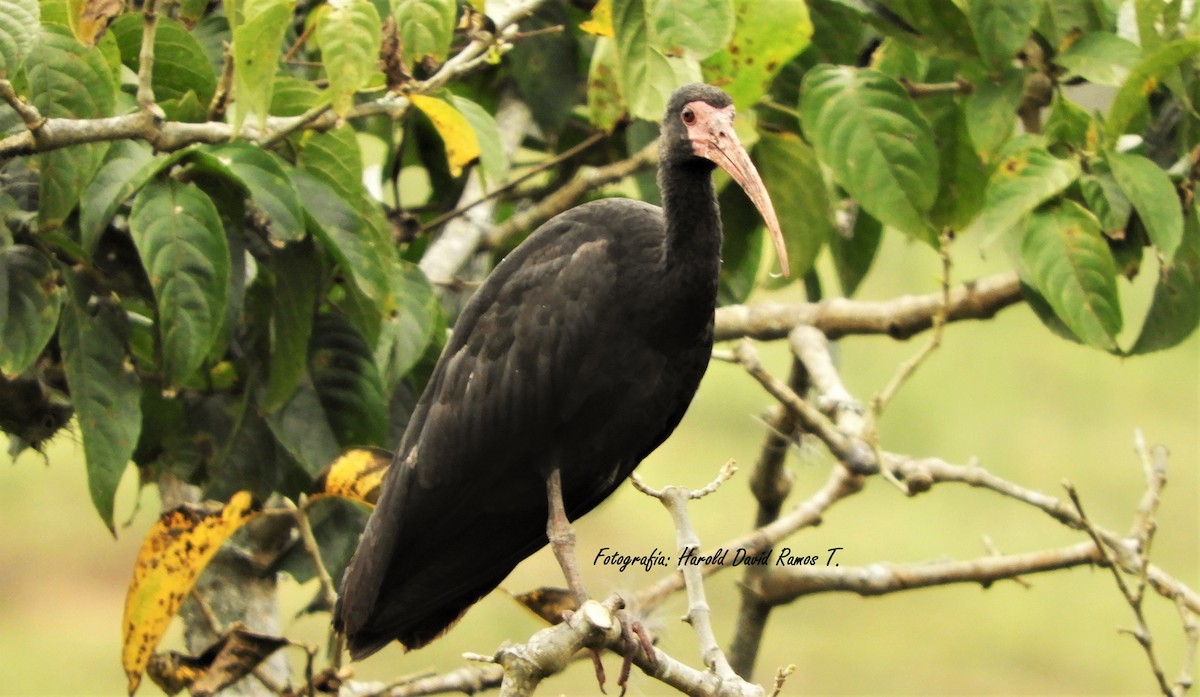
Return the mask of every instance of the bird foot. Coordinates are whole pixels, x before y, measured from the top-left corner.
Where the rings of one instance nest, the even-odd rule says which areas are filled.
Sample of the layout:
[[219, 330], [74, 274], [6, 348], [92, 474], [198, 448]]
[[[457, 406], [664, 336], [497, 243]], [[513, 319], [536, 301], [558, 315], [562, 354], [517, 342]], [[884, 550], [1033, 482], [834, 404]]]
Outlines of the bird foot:
[[623, 661], [617, 684], [620, 688], [620, 696], [624, 697], [633, 662], [640, 648], [650, 666], [657, 668], [658, 664], [656, 651], [653, 645], [653, 640], [640, 622], [630, 617], [626, 611], [621, 610], [616, 613], [621, 626], [623, 645]]
[[[633, 618], [624, 608], [624, 604], [619, 596], [613, 595], [604, 604], [618, 623], [621, 635], [621, 644], [619, 649], [614, 649], [623, 659], [617, 682], [621, 697], [625, 695], [632, 666], [641, 651], [650, 667], [657, 668], [658, 662], [653, 639], [639, 621]], [[608, 694], [605, 688], [606, 672], [601, 659], [600, 648], [589, 649], [599, 689], [604, 694]]]

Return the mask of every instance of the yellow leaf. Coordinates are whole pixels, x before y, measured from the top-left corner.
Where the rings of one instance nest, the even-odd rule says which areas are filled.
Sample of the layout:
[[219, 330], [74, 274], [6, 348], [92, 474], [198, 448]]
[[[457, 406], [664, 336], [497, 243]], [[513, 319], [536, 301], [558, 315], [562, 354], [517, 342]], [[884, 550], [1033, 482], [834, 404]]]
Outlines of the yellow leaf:
[[451, 175], [456, 177], [460, 175], [463, 167], [479, 157], [480, 150], [477, 138], [469, 123], [461, 113], [447, 102], [438, 98], [421, 95], [410, 95], [410, 99], [413, 105], [426, 114], [443, 140]]
[[74, 20], [72, 27], [78, 40], [85, 46], [94, 47], [106, 30], [113, 19], [124, 11], [124, 0], [73, 0], [68, 6], [71, 12], [70, 19]]
[[332, 463], [323, 474], [318, 477], [319, 495], [336, 496], [361, 502], [372, 506], [376, 503], [383, 477], [391, 463], [392, 457], [387, 451], [376, 449], [355, 449], [347, 452]]
[[122, 661], [131, 695], [135, 691], [160, 639], [199, 575], [221, 546], [236, 530], [256, 515], [249, 492], [236, 493], [227, 505], [186, 505], [164, 512], [145, 538], [134, 567], [133, 578], [128, 590], [124, 612]]
[[579, 25], [580, 29], [593, 35], [613, 38], [615, 36], [612, 19], [612, 0], [599, 0], [593, 8], [590, 18]]

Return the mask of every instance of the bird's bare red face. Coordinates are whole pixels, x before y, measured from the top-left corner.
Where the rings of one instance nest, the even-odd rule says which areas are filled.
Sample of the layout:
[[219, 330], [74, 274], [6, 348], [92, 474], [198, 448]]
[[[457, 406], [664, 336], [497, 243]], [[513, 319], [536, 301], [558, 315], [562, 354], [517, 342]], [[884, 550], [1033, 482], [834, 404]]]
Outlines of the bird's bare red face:
[[735, 113], [734, 106], [716, 107], [702, 100], [686, 103], [680, 112], [680, 118], [686, 130], [695, 155], [711, 161], [728, 173], [747, 194], [762, 216], [772, 237], [784, 277], [789, 274], [787, 254], [780, 226], [769, 195], [760, 176], [738, 138], [733, 125]]

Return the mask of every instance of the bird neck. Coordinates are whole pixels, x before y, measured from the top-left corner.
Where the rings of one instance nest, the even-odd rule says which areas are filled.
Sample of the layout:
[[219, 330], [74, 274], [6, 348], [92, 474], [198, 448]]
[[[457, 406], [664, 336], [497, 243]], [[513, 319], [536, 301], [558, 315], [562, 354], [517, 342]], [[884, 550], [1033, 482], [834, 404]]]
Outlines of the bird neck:
[[664, 253], [666, 274], [681, 274], [688, 279], [686, 285], [694, 283], [710, 286], [714, 304], [721, 249], [721, 228], [719, 210], [712, 180], [713, 166], [705, 160], [660, 169], [659, 183], [667, 228]]
[[712, 167], [693, 164], [660, 169], [659, 181], [666, 224], [666, 237], [664, 242], [662, 275], [665, 279], [662, 287], [671, 289], [669, 296], [658, 298], [659, 321], [666, 334], [688, 343], [711, 340], [711, 328], [717, 295], [721, 245], [721, 229], [719, 211], [712, 181]]

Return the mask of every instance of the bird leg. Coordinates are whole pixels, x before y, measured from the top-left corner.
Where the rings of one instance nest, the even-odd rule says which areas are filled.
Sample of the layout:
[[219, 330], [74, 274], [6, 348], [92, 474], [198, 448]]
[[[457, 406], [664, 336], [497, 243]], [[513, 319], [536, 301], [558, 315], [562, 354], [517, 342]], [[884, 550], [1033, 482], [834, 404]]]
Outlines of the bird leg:
[[[563, 498], [560, 468], [555, 467], [550, 472], [547, 478], [548, 507], [547, 536], [578, 607], [582, 607], [589, 597], [584, 587], [575, 552], [575, 536], [566, 513]], [[591, 648], [591, 656], [600, 690], [604, 693], [605, 673], [599, 650]]]
[[580, 608], [588, 598], [575, 553], [575, 535], [566, 514], [563, 497], [560, 471], [557, 467], [551, 470], [547, 479], [547, 485], [549, 512], [547, 526], [547, 536], [570, 589]]

